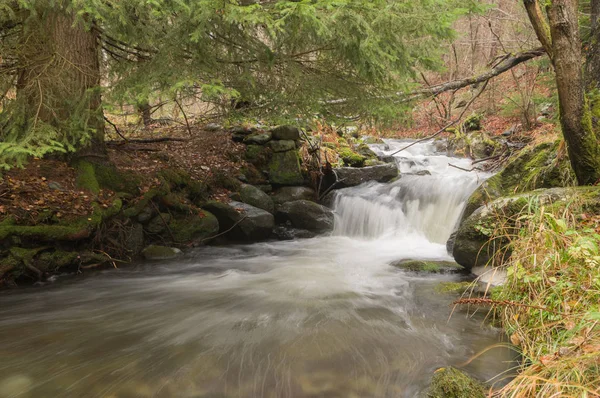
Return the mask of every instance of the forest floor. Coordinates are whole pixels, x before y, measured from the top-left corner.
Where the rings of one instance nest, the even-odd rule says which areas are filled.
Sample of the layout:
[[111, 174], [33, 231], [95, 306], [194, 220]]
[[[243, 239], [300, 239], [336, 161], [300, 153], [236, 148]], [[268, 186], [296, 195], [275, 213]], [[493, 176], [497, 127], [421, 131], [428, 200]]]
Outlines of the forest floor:
[[[144, 129], [127, 136], [127, 140], [108, 141], [108, 154], [110, 162], [116, 165], [118, 170], [136, 175], [142, 183], [139, 187], [140, 195], [161, 183], [156, 176], [160, 171], [169, 168], [176, 168], [186, 170], [194, 180], [207, 183], [211, 190], [211, 199], [223, 201], [228, 198], [229, 191], [218, 182], [225, 176], [235, 178], [244, 164], [242, 157], [245, 146], [231, 141], [231, 133], [224, 131], [207, 131], [200, 128], [193, 128], [191, 137], [186, 128], [164, 128]], [[76, 170], [65, 161], [54, 159], [33, 159], [23, 168], [14, 168], [4, 173], [4, 178], [0, 180], [0, 220], [10, 216], [19, 224], [35, 224], [42, 214], [63, 218], [78, 217], [92, 214], [94, 201], [106, 208], [116, 193], [102, 189], [98, 197], [77, 187]], [[169, 141], [144, 143], [139, 140], [159, 140], [169, 137]]]

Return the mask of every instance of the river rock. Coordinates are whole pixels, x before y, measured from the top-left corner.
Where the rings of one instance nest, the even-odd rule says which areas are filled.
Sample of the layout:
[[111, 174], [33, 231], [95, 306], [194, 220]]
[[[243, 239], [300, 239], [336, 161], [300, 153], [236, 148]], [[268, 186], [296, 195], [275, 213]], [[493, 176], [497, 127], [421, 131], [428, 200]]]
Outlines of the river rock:
[[271, 148], [273, 152], [285, 152], [290, 151], [296, 149], [296, 145], [294, 141], [290, 140], [273, 140], [275, 141], [270, 141], [268, 144], [270, 148]]
[[451, 367], [437, 369], [432, 378], [430, 386], [427, 392], [427, 398], [484, 398], [487, 396], [485, 386], [481, 383], [458, 369]]
[[0, 397], [27, 397], [31, 396], [27, 393], [35, 386], [35, 380], [29, 376], [23, 375], [13, 375], [0, 380]]
[[291, 186], [289, 187], [282, 187], [277, 189], [274, 193], [272, 197], [273, 202], [278, 205], [288, 202], [299, 200], [309, 200], [314, 201], [316, 198], [316, 192], [312, 188], [301, 186]]
[[311, 231], [320, 232], [328, 231], [332, 229], [334, 224], [334, 215], [332, 211], [326, 207], [307, 200], [298, 200], [285, 203], [278, 207], [276, 214], [278, 222], [290, 221], [294, 227]]
[[460, 265], [452, 261], [424, 260], [400, 260], [390, 264], [393, 266], [402, 269], [415, 272], [442, 273], [457, 273], [465, 270], [461, 265]]
[[300, 129], [296, 127], [287, 125], [282, 125], [284, 126], [279, 126], [271, 130], [273, 139], [276, 140], [288, 140], [295, 141], [300, 139]]
[[269, 195], [268, 195], [260, 189], [254, 186], [246, 184], [242, 186], [239, 193], [241, 201], [245, 203], [266, 211], [272, 214], [274, 213], [274, 205], [273, 201]]
[[219, 221], [220, 229], [220, 233], [226, 232], [226, 236], [231, 239], [239, 241], [251, 242], [263, 240], [269, 237], [274, 227], [274, 218], [272, 214], [262, 209], [240, 202], [233, 201], [228, 204], [217, 202], [209, 202], [204, 208], [213, 213]]
[[176, 257], [181, 254], [181, 250], [177, 248], [155, 245], [150, 245], [142, 250], [142, 256], [147, 260], [162, 260], [171, 259]]
[[269, 132], [263, 132], [261, 133], [257, 133], [246, 136], [243, 141], [244, 143], [249, 144], [263, 145], [270, 141], [272, 138], [272, 134]]
[[304, 179], [301, 172], [299, 160], [297, 152], [294, 150], [289, 150], [291, 151], [273, 153], [272, 157], [269, 164], [269, 182], [276, 185], [303, 185]]
[[[505, 248], [507, 241], [501, 237], [490, 240], [496, 233], [496, 225], [504, 225], [504, 233], [513, 234], [519, 232], [513, 229], [515, 216], [535, 202], [541, 205], [572, 200], [579, 200], [591, 209], [600, 209], [600, 187], [575, 187], [573, 188], [562, 188], [542, 189], [497, 199], [488, 204], [477, 209], [467, 218], [462, 221], [457, 231], [452, 252], [456, 262], [469, 270], [475, 267], [485, 266], [499, 250]], [[504, 251], [500, 263], [510, 255], [509, 251]]]
[[564, 187], [571, 185], [575, 179], [569, 161], [567, 157], [561, 158], [557, 155], [560, 141], [543, 143], [523, 149], [510, 160], [504, 169], [487, 180], [475, 190], [468, 200], [463, 216], [463, 220], [470, 215], [479, 207], [500, 197], [542, 188]]
[[316, 236], [315, 232], [304, 229], [295, 228], [290, 225], [279, 225], [274, 228], [273, 233], [279, 240], [286, 240], [303, 239], [312, 238]]
[[168, 213], [159, 213], [158, 215], [152, 218], [146, 226], [146, 230], [150, 233], [157, 234], [165, 231], [171, 219], [171, 215]]
[[[399, 170], [395, 164], [384, 164], [360, 168], [348, 167], [343, 167], [334, 169], [338, 179], [337, 185], [335, 183], [334, 189], [356, 186], [368, 181], [387, 182], [395, 178], [399, 175]], [[335, 176], [332, 177], [330, 173], [326, 179], [326, 183], [327, 187], [331, 186], [335, 181]]]
[[205, 243], [219, 233], [219, 223], [216, 217], [208, 211], [203, 211], [199, 213], [189, 214], [185, 216], [181, 216], [172, 219], [169, 225], [170, 232], [166, 235], [163, 231], [163, 237], [171, 238], [171, 236], [175, 239], [175, 243], [187, 243], [191, 242], [200, 243]]

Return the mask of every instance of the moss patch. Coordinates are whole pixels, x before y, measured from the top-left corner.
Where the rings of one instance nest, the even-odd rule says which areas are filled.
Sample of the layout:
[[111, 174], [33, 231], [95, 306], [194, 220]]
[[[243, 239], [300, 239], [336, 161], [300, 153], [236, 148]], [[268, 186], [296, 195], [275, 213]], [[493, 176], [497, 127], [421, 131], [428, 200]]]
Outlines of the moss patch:
[[427, 394], [427, 398], [486, 398], [486, 389], [483, 384], [472, 378], [465, 373], [451, 367], [437, 369], [433, 376], [430, 387]]
[[416, 272], [443, 273], [461, 272], [465, 269], [458, 264], [453, 262], [447, 261], [435, 261], [413, 260], [403, 260], [398, 262], [393, 263], [392, 265], [398, 268]]

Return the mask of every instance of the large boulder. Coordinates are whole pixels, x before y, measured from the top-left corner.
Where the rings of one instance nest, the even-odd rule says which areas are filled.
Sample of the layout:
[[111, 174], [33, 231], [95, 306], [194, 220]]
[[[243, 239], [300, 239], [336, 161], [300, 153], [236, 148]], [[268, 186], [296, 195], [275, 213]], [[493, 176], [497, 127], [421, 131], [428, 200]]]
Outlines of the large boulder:
[[261, 209], [266, 211], [272, 214], [274, 213], [274, 205], [273, 201], [269, 195], [259, 188], [248, 184], [242, 186], [239, 193], [241, 201], [245, 203]]
[[279, 126], [271, 130], [273, 140], [290, 140], [295, 141], [300, 139], [300, 129], [296, 127], [287, 125], [282, 125], [284, 126]]
[[515, 154], [503, 170], [486, 180], [471, 196], [468, 201], [463, 215], [463, 219], [469, 216], [479, 207], [500, 197], [545, 188], [562, 187], [574, 185], [575, 180], [567, 155], [561, 155], [559, 149], [561, 145], [560, 141], [543, 143], [528, 147]]
[[331, 230], [334, 224], [334, 215], [332, 211], [326, 207], [307, 200], [298, 200], [296, 201], [288, 202], [281, 205], [277, 210], [276, 215], [278, 222], [283, 222], [290, 221], [293, 226], [300, 229], [305, 229], [310, 231], [323, 232]]
[[[360, 168], [344, 167], [334, 169], [334, 173], [330, 173], [326, 177], [324, 186], [329, 187], [334, 184], [335, 184], [333, 188], [337, 189], [355, 186], [368, 181], [387, 182], [399, 176], [399, 170], [395, 164], [381, 164], [383, 165], [378, 165]], [[337, 183], [336, 180], [336, 174], [337, 176]]]
[[312, 188], [301, 186], [290, 186], [288, 187], [282, 187], [277, 189], [272, 196], [272, 199], [275, 204], [278, 205], [288, 202], [299, 200], [316, 200], [316, 192]]
[[274, 226], [274, 219], [273, 215], [266, 211], [242, 202], [231, 201], [229, 204], [217, 202], [210, 202], [204, 207], [214, 214], [219, 221], [220, 228], [219, 233], [225, 233], [228, 238], [238, 241], [250, 242], [264, 240], [270, 236]]
[[510, 196], [499, 198], [484, 206], [480, 207], [461, 223], [455, 237], [452, 253], [457, 263], [470, 270], [475, 267], [485, 266], [496, 254], [499, 262], [506, 260], [510, 253], [506, 248], [508, 241], [503, 236], [512, 235], [518, 232], [515, 224], [516, 216], [533, 204], [546, 205], [565, 203], [571, 200], [579, 200], [593, 212], [600, 210], [600, 187], [575, 187], [573, 188], [562, 188], [542, 189]]
[[294, 150], [283, 152], [274, 152], [269, 164], [269, 182], [276, 185], [302, 185], [304, 181], [301, 171], [298, 153]]
[[285, 152], [290, 151], [296, 149], [296, 145], [294, 141], [288, 140], [276, 140], [269, 142], [269, 146], [272, 150], [274, 152]]
[[219, 230], [219, 223], [216, 217], [208, 211], [204, 211], [194, 214], [190, 214], [182, 217], [172, 218], [169, 224], [169, 229], [168, 233], [164, 231], [162, 233], [163, 238], [173, 238], [177, 244], [193, 242], [204, 243], [208, 241], [218, 234]]

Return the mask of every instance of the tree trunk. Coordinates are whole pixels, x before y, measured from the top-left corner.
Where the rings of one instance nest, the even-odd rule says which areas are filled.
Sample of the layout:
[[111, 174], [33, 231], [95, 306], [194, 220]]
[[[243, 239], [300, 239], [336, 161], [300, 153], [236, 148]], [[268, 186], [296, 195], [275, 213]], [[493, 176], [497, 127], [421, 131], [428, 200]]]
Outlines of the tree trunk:
[[546, 4], [547, 23], [544, 17], [538, 0], [523, 0], [529, 18], [538, 38], [543, 45], [552, 61], [554, 67], [560, 108], [560, 116], [562, 132], [567, 144], [570, 161], [579, 185], [588, 185], [597, 183], [600, 179], [600, 146], [593, 124], [591, 110], [586, 95], [586, 85], [582, 65], [583, 58], [578, 19], [578, 0], [554, 0]]
[[17, 86], [18, 94], [25, 103], [27, 127], [34, 129], [47, 125], [59, 132], [59, 140], [77, 149], [80, 155], [92, 154], [96, 156], [105, 154], [104, 137], [104, 124], [101, 106], [100, 79], [100, 59], [97, 33], [76, 22], [73, 14], [56, 5], [25, 14], [23, 36], [21, 45], [23, 49], [21, 63], [24, 67], [20, 70]]
[[591, 26], [591, 30], [590, 39], [586, 55], [586, 83], [588, 91], [596, 88], [600, 88], [600, 0], [591, 0], [590, 18]]
[[582, 65], [582, 54], [578, 20], [578, 6], [577, 1], [569, 0], [553, 0], [547, 7], [547, 11], [552, 41], [552, 59], [555, 71], [560, 108], [560, 115], [562, 131], [567, 144], [570, 160], [579, 184], [584, 185], [594, 184], [600, 180], [600, 147], [593, 128], [591, 114], [586, 100], [584, 75]]

